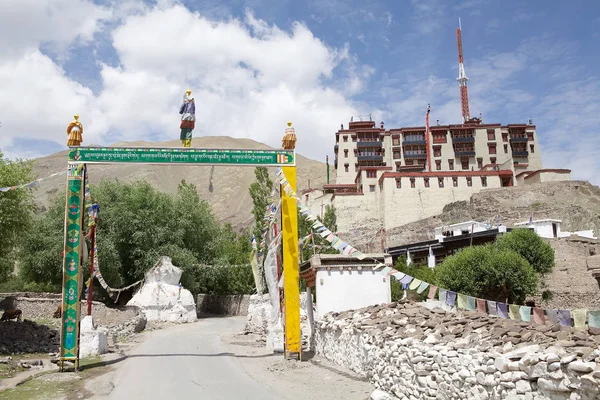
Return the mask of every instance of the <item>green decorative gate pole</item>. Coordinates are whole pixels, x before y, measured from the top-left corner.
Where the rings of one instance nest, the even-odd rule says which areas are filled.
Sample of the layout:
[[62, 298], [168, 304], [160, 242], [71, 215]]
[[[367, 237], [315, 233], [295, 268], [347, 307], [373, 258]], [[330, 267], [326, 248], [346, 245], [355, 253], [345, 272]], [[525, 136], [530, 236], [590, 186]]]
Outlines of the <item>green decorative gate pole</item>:
[[77, 370], [79, 358], [79, 325], [80, 309], [82, 242], [82, 237], [84, 189], [84, 177], [82, 172], [85, 168], [72, 168], [67, 178], [64, 255], [63, 270], [62, 315], [60, 352], [60, 365], [63, 370], [63, 361], [73, 361]]

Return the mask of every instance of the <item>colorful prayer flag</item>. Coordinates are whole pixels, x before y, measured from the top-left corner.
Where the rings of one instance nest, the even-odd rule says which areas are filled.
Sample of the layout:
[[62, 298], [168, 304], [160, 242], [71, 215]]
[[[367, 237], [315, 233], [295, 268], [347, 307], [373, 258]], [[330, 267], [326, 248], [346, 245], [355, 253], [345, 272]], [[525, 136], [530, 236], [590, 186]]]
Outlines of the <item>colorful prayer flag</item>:
[[427, 288], [428, 286], [429, 288], [429, 283], [425, 282], [421, 282], [421, 283], [417, 289], [417, 293], [420, 294], [424, 292]]
[[486, 311], [486, 302], [485, 300], [480, 298], [476, 298], [477, 307], [477, 311], [480, 312], [485, 313]]
[[419, 287], [422, 282], [422, 281], [418, 279], [414, 279], [409, 285], [409, 289], [411, 290], [415, 290]]
[[466, 296], [465, 294], [459, 293], [457, 299], [457, 308], [460, 309], [466, 309]]
[[507, 318], [509, 317], [508, 304], [504, 303], [497, 303], [498, 316], [501, 318]]
[[434, 285], [433, 284], [430, 288], [428, 296], [429, 299], [434, 299], [437, 291], [438, 287]]
[[587, 309], [577, 309], [572, 312], [574, 323], [574, 327], [577, 329], [585, 329], [585, 325], [587, 314]]
[[533, 317], [534, 323], [539, 324], [545, 324], [545, 316], [544, 311], [542, 308], [534, 307], [533, 310]]
[[467, 310], [471, 311], [475, 311], [477, 309], [476, 306], [476, 298], [471, 296], [467, 296], [466, 306]]
[[531, 310], [532, 308], [528, 306], [521, 306], [519, 309], [520, 319], [525, 322], [530, 322], [531, 320]]
[[513, 320], [519, 320], [520, 318], [520, 310], [519, 312], [520, 306], [518, 305], [510, 304], [509, 307], [509, 318]]
[[457, 293], [453, 291], [448, 291], [447, 293], [446, 300], [446, 304], [452, 307], [454, 307], [456, 304]]

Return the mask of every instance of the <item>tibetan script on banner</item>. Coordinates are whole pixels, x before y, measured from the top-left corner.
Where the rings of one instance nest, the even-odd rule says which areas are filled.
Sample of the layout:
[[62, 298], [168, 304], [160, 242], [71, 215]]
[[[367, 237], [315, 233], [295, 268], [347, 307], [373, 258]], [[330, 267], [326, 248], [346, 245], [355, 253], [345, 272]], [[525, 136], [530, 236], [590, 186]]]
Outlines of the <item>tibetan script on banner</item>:
[[74, 147], [69, 150], [69, 164], [94, 163], [135, 163], [158, 164], [194, 164], [217, 165], [242, 165], [265, 166], [295, 166], [295, 152], [291, 150], [264, 150], [230, 149], [177, 148], [124, 147]]
[[81, 241], [86, 239], [81, 236], [82, 213], [84, 189], [82, 176], [69, 176], [67, 184], [66, 230], [64, 248], [65, 253], [63, 269], [62, 318], [60, 360], [78, 359], [78, 337], [80, 305], [79, 301], [81, 288]]

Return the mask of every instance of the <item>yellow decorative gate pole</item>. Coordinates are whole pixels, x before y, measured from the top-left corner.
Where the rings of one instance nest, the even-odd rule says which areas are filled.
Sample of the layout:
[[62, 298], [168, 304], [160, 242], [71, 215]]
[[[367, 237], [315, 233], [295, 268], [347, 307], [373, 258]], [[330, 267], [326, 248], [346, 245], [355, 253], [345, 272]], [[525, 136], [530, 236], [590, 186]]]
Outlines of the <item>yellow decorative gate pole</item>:
[[[296, 188], [296, 167], [294, 163], [294, 166], [282, 166], [282, 172], [295, 194], [289, 194], [282, 190], [282, 245], [283, 259], [285, 330], [285, 358], [289, 358], [291, 353], [297, 353], [299, 358], [301, 358], [300, 300], [299, 286], [298, 239], [297, 200], [295, 196]], [[282, 142], [283, 149], [290, 150], [295, 150], [296, 138], [295, 131], [290, 121]]]

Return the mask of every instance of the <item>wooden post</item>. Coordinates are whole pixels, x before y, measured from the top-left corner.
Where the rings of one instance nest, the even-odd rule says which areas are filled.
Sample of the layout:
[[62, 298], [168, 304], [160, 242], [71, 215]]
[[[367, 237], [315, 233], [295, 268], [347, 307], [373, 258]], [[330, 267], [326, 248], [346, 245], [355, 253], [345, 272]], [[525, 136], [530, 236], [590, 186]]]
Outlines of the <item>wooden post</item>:
[[[284, 286], [285, 320], [286, 358], [289, 358], [290, 353], [296, 353], [301, 357], [300, 307], [299, 278], [298, 251], [298, 232], [297, 209], [297, 201], [295, 197], [286, 195], [285, 190], [282, 193], [282, 241]], [[292, 189], [296, 192], [296, 166], [282, 168], [284, 175]]]
[[[282, 244], [283, 262], [285, 317], [285, 358], [289, 358], [291, 353], [297, 353], [300, 360], [301, 358], [300, 302], [299, 279], [299, 267], [298, 258], [299, 254], [298, 237], [298, 223], [296, 189], [296, 166], [282, 166], [282, 172], [293, 192], [289, 194], [284, 190], [281, 191], [282, 201]], [[287, 150], [295, 150], [296, 134], [291, 122], [288, 122], [282, 142], [282, 147]]]

